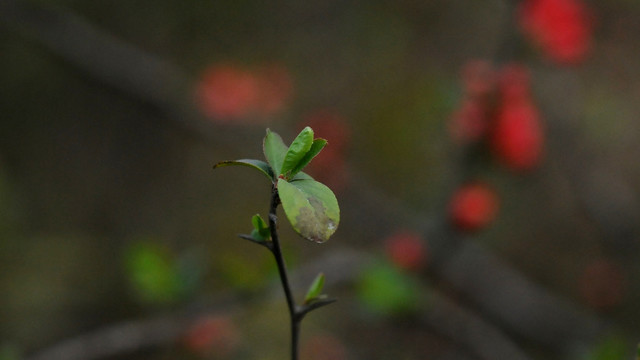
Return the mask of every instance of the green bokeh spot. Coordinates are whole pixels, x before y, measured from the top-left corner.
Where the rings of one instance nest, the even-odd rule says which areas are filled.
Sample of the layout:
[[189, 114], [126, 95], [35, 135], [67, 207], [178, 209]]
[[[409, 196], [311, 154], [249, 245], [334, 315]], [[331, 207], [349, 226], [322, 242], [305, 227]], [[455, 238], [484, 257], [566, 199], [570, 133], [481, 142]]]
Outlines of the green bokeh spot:
[[365, 308], [375, 313], [383, 315], [398, 315], [410, 313], [414, 311], [418, 308], [420, 299], [420, 287], [416, 280], [401, 271], [392, 265], [386, 262], [378, 262], [367, 268], [362, 274], [357, 287], [358, 295]]

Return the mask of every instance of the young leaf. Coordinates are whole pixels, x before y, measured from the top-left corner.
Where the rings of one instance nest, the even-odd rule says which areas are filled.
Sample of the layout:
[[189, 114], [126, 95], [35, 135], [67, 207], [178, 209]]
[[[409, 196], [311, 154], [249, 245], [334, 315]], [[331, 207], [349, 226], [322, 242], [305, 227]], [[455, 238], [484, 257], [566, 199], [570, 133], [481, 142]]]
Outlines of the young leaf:
[[260, 160], [248, 159], [242, 159], [238, 160], [229, 160], [220, 162], [214, 165], [213, 170], [219, 167], [237, 165], [243, 166], [247, 166], [258, 170], [264, 174], [269, 180], [274, 181], [274, 174], [270, 166], [265, 162]]
[[277, 185], [280, 198], [283, 208], [288, 219], [295, 231], [306, 239], [320, 243], [325, 242], [337, 229], [339, 222], [340, 213], [338, 203], [332, 191], [324, 185], [314, 180], [305, 179], [288, 182], [284, 179], [278, 179]]
[[304, 303], [307, 304], [317, 299], [320, 295], [324, 286], [325, 278], [324, 273], [319, 273], [313, 281], [310, 286], [305, 297]]
[[255, 232], [256, 233], [252, 233], [253, 236], [257, 235], [262, 240], [267, 240], [270, 236], [270, 230], [267, 224], [261, 217], [258, 213], [252, 217], [252, 222]]
[[270, 164], [274, 174], [278, 176], [281, 172], [282, 165], [286, 154], [288, 149], [284, 143], [282, 139], [278, 134], [267, 129], [265, 137], [263, 143], [263, 151], [268, 163]]
[[302, 130], [289, 147], [285, 155], [279, 174], [284, 174], [287, 179], [290, 179], [294, 169], [309, 151], [313, 143], [314, 131], [308, 126]]
[[289, 178], [292, 178], [299, 172], [317, 155], [318, 155], [327, 143], [327, 140], [318, 138], [313, 141], [310, 149], [303, 157], [298, 163], [291, 171]]

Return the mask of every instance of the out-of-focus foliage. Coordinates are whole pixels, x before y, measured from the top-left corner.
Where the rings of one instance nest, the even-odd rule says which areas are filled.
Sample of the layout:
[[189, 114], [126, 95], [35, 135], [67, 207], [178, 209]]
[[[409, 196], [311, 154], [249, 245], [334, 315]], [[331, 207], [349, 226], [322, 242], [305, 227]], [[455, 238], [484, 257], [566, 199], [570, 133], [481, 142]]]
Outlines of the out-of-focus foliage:
[[380, 261], [363, 270], [358, 286], [358, 293], [365, 308], [375, 313], [382, 315], [387, 315], [410, 314], [420, 306], [426, 305], [421, 303], [424, 299], [421, 287], [416, 280], [396, 267], [384, 261]]

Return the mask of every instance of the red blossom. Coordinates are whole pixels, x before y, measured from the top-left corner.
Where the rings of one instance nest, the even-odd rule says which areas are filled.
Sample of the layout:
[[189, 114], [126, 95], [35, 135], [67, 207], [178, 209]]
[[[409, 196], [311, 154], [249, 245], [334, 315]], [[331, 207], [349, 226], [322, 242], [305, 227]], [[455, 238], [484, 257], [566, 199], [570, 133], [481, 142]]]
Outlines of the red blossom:
[[462, 144], [470, 144], [480, 142], [485, 136], [489, 126], [488, 112], [490, 108], [491, 99], [495, 89], [496, 73], [492, 65], [488, 61], [479, 59], [468, 61], [463, 67], [461, 73], [461, 78], [465, 92], [465, 96], [459, 108], [452, 114], [449, 124], [449, 131], [453, 139]]
[[222, 357], [226, 356], [233, 352], [237, 347], [240, 340], [238, 332], [234, 324], [231, 319], [225, 316], [219, 316], [212, 315], [208, 316], [204, 316], [196, 320], [188, 329], [183, 337], [183, 342], [186, 348], [198, 354], [205, 354], [214, 353]]
[[510, 99], [502, 104], [498, 110], [497, 116], [493, 128], [490, 145], [495, 156], [507, 167], [513, 170], [520, 171], [526, 171], [535, 168], [541, 160], [542, 155], [544, 138], [540, 118], [537, 110], [532, 101], [527, 98], [521, 99]]
[[196, 88], [196, 101], [203, 113], [214, 120], [220, 122], [242, 122], [248, 120], [263, 120], [280, 112], [285, 108], [291, 97], [293, 87], [291, 77], [287, 69], [279, 65], [264, 66], [255, 70], [250, 70], [230, 64], [217, 64], [211, 66], [204, 71]]
[[498, 75], [498, 88], [502, 103], [511, 100], [517, 100], [526, 98], [530, 98], [531, 75], [529, 69], [523, 65], [516, 63], [510, 63], [503, 66]]
[[403, 269], [411, 271], [417, 271], [421, 269], [426, 265], [427, 259], [426, 247], [420, 235], [416, 233], [408, 231], [401, 231], [393, 234], [385, 240], [385, 246], [386, 254], [395, 265]]
[[460, 107], [452, 114], [449, 125], [449, 131], [453, 139], [459, 143], [464, 144], [476, 143], [483, 139], [488, 131], [489, 125], [487, 114], [487, 109], [484, 102], [478, 99], [465, 99]]
[[519, 21], [522, 29], [544, 52], [550, 59], [560, 64], [574, 64], [583, 60], [590, 49], [592, 34], [592, 24], [590, 12], [584, 3], [579, 0], [524, 0], [519, 10]]
[[494, 190], [486, 184], [479, 182], [472, 182], [464, 185], [455, 192], [450, 202], [449, 211], [452, 223], [459, 229], [465, 231], [476, 231], [484, 228], [490, 224], [495, 218], [499, 207], [498, 198]]
[[197, 101], [204, 114], [219, 121], [236, 120], [248, 116], [253, 109], [257, 98], [259, 89], [257, 80], [253, 74], [247, 71], [232, 65], [215, 65], [205, 70], [197, 87], [196, 92]]
[[484, 96], [488, 94], [493, 90], [496, 77], [495, 71], [490, 61], [479, 59], [467, 61], [463, 67], [461, 73], [463, 83], [467, 95], [473, 97]]

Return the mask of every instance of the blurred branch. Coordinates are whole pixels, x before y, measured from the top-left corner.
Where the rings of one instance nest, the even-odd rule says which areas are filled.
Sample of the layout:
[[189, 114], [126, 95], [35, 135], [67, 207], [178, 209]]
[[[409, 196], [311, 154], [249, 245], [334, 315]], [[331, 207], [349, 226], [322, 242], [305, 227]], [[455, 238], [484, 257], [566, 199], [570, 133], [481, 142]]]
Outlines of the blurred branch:
[[99, 29], [72, 13], [43, 4], [35, 4], [18, 0], [0, 0], [0, 24], [26, 38], [34, 40], [70, 65], [96, 80], [161, 111], [172, 121], [193, 135], [232, 147], [234, 143], [230, 136], [225, 136], [209, 122], [203, 120], [192, 105], [192, 80], [179, 68], [159, 58], [118, 39]]
[[[357, 185], [345, 192], [344, 206], [345, 218], [355, 221], [366, 219], [367, 224], [375, 223], [384, 231], [391, 227], [409, 224], [422, 228], [429, 240], [434, 272], [452, 285], [480, 311], [488, 315], [497, 323], [531, 341], [545, 344], [553, 348], [565, 350], [589, 345], [603, 327], [603, 323], [593, 316], [577, 310], [569, 304], [529, 281], [481, 247], [466, 241], [448, 229], [446, 221], [397, 206], [392, 209], [379, 203], [388, 201], [380, 191], [369, 186], [362, 179], [358, 179]], [[229, 129], [223, 130], [198, 116], [186, 96], [191, 82], [179, 69], [110, 36], [77, 17], [64, 11], [13, 0], [0, 0], [0, 23], [25, 36], [36, 40], [53, 53], [97, 80], [164, 111], [169, 119], [194, 135], [212, 142], [236, 148], [234, 139], [242, 136], [245, 130], [238, 128], [235, 137]], [[130, 348], [135, 338], [123, 339], [106, 330], [101, 336], [114, 336], [114, 348]], [[176, 330], [161, 323], [157, 325], [156, 339], [168, 337]], [[134, 332], [147, 329], [153, 323], [131, 324], [129, 331]], [[98, 333], [82, 339], [87, 343], [98, 340]], [[66, 351], [73, 352], [74, 344], [69, 344]], [[440, 318], [427, 316], [427, 320], [435, 321]], [[389, 203], [397, 204], [392, 198]], [[366, 229], [374, 233], [375, 229]]]
[[173, 342], [185, 330], [185, 322], [181, 319], [169, 317], [162, 317], [153, 319], [137, 321], [129, 321], [117, 324], [64, 341], [27, 358], [27, 360], [85, 360], [100, 359], [129, 353], [143, 349]]
[[[262, 297], [249, 297], [245, 296], [231, 299], [216, 298], [206, 306], [186, 314], [177, 314], [148, 319], [118, 323], [66, 340], [26, 358], [26, 360], [89, 360], [106, 358], [117, 355], [128, 354], [177, 342], [193, 322], [201, 316], [210, 313], [221, 313], [228, 314], [241, 309], [250, 308], [252, 303], [263, 302]], [[455, 305], [431, 288], [429, 306], [422, 308], [418, 316], [420, 324], [451, 340], [455, 344], [475, 358], [489, 360], [506, 358], [514, 360], [525, 360], [529, 359], [502, 331], [469, 311]], [[359, 278], [361, 269], [374, 258], [371, 254], [350, 249], [343, 248], [328, 253], [296, 271], [296, 276], [292, 277], [292, 283], [301, 288], [313, 279], [319, 269], [323, 269], [327, 276], [327, 285], [333, 287], [353, 285]], [[275, 283], [270, 291], [269, 302], [281, 302], [281, 288]], [[466, 358], [461, 353], [459, 357]]]
[[[430, 287], [429, 292], [429, 305], [421, 308], [418, 316], [420, 324], [449, 339], [458, 346], [475, 357], [488, 360], [500, 359], [525, 360], [530, 358], [521, 349], [498, 328], [469, 311], [455, 305], [448, 299]], [[311, 281], [320, 269], [324, 269], [328, 288], [345, 284], [352, 285], [357, 282], [361, 271], [367, 264], [374, 259], [374, 255], [354, 250], [342, 249], [327, 254], [297, 271], [298, 276], [294, 280], [296, 284], [301, 286]]]

